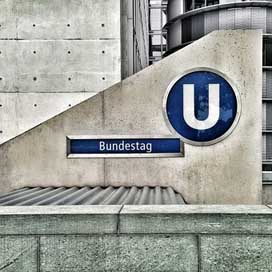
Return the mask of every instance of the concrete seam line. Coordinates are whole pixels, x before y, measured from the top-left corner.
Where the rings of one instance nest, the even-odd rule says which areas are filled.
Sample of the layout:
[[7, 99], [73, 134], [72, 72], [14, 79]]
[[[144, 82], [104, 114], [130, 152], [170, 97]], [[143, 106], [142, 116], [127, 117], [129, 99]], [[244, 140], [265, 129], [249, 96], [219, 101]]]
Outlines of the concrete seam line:
[[270, 205], [265, 205], [267, 208], [272, 209], [272, 207], [268, 206]]
[[124, 206], [123, 204], [117, 214], [117, 224], [116, 228], [117, 226], [116, 230], [116, 234], [119, 235], [120, 233], [120, 214], [124, 207]]
[[40, 254], [40, 239], [41, 239], [39, 235], [37, 238], [37, 272], [40, 272], [41, 270]]
[[196, 235], [197, 250], [198, 266], [198, 272], [201, 272], [201, 244], [200, 235]]

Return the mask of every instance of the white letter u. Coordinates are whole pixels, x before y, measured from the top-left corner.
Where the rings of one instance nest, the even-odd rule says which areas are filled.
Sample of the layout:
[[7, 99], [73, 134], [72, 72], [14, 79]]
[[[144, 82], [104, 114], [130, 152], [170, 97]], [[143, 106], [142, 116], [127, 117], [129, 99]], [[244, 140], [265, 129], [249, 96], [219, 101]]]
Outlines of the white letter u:
[[184, 84], [183, 87], [183, 107], [184, 111], [183, 113], [185, 122], [191, 127], [198, 130], [203, 130], [208, 129], [212, 127], [216, 124], [219, 119], [220, 111], [219, 103], [220, 91], [220, 85], [218, 84], [209, 84], [209, 112], [208, 117], [204, 120], [200, 120], [196, 119], [195, 114], [194, 91], [194, 84]]

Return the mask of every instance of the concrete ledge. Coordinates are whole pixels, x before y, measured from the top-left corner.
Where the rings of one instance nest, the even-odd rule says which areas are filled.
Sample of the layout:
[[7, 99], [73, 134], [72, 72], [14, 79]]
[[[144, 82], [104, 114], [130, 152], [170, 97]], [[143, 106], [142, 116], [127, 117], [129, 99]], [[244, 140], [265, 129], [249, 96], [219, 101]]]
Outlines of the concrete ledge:
[[0, 207], [0, 216], [5, 215], [84, 215], [82, 214], [89, 215], [107, 215], [118, 214], [122, 207], [122, 205], [91, 205], [87, 206], [87, 205], [78, 206], [72, 205], [73, 206], [66, 205], [68, 206], [6, 206]]
[[80, 234], [167, 234], [176, 233], [183, 234], [212, 234], [216, 233], [235, 234], [272, 234], [272, 207], [262, 205], [258, 206], [232, 205], [225, 206], [215, 205], [211, 206], [187, 205], [173, 205], [123, 206], [119, 205], [115, 206], [40, 206], [0, 207], [0, 231], [1, 235], [19, 235], [33, 234], [37, 235]]
[[258, 234], [272, 234], [272, 208], [265, 206], [247, 206], [243, 205], [237, 206], [223, 206], [215, 205], [213, 206], [140, 206], [126, 206], [121, 210], [119, 230], [120, 233], [199, 233], [212, 234], [216, 233], [241, 234], [245, 233]]
[[30, 207], [25, 206], [17, 207], [0, 207], [0, 231], [1, 235], [30, 235], [28, 234], [37, 235], [48, 234], [52, 235], [65, 234], [94, 234], [117, 233], [118, 219], [118, 214], [122, 206], [104, 206], [62, 206], [54, 207], [50, 206]]
[[271, 253], [272, 231], [272, 207], [266, 206], [182, 206], [171, 205], [169, 206], [86, 206], [0, 207], [0, 271], [52, 271], [57, 272], [86, 271], [167, 271], [171, 272], [178, 271], [190, 272], [205, 271], [218, 272], [233, 271], [237, 272], [264, 271], [272, 271]]

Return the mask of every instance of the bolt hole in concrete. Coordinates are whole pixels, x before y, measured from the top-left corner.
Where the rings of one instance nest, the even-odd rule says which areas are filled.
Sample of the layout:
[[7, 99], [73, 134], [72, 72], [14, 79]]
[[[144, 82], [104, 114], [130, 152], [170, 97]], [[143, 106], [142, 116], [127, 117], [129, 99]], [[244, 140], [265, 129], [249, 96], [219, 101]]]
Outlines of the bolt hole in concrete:
[[66, 52], [69, 54], [71, 54], [71, 51]]
[[102, 77], [102, 80], [105, 80], [105, 77]]
[[36, 24], [33, 24], [33, 27], [36, 27]]
[[37, 79], [37, 77], [33, 77], [33, 81], [36, 81]]
[[69, 77], [68, 80], [71, 81], [71, 77]]
[[34, 107], [37, 107], [37, 104], [34, 104]]
[[70, 107], [71, 107], [71, 104], [67, 105]]
[[4, 131], [0, 130], [0, 134], [4, 133], [2, 132]]
[[0, 104], [0, 107], [2, 107], [2, 104]]
[[105, 54], [105, 51], [103, 49], [102, 54]]
[[104, 27], [105, 25], [106, 24], [101, 24], [101, 27]]
[[36, 51], [33, 51], [33, 54], [36, 54]]
[[72, 25], [68, 24], [67, 23], [67, 27], [70, 27]]
[[2, 81], [2, 77], [0, 77], [0, 81]]

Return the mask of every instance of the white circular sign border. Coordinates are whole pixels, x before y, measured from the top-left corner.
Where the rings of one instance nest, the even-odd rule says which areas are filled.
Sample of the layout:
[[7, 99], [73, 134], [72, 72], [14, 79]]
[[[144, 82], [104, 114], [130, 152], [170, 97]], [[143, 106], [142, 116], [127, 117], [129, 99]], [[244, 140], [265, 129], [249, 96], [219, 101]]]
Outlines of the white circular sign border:
[[[173, 79], [169, 85], [168, 86], [165, 94], [163, 100], [163, 115], [166, 122], [167, 126], [174, 135], [178, 137], [185, 143], [195, 146], [208, 146], [213, 145], [223, 140], [231, 134], [238, 123], [240, 119], [241, 113], [242, 112], [241, 97], [239, 92], [232, 80], [227, 76], [221, 72], [215, 69], [206, 67], [198, 67], [200, 68], [195, 68], [187, 70], [182, 73]], [[193, 141], [186, 138], [179, 134], [174, 128], [170, 122], [168, 118], [167, 111], [167, 101], [169, 94], [171, 90], [178, 80], [187, 75], [194, 72], [207, 72], [205, 71], [214, 73], [220, 76], [228, 82], [228, 83], [232, 88], [235, 94], [237, 101], [237, 110], [235, 118], [231, 126], [224, 134], [217, 138], [211, 141], [207, 141], [201, 142]]]

